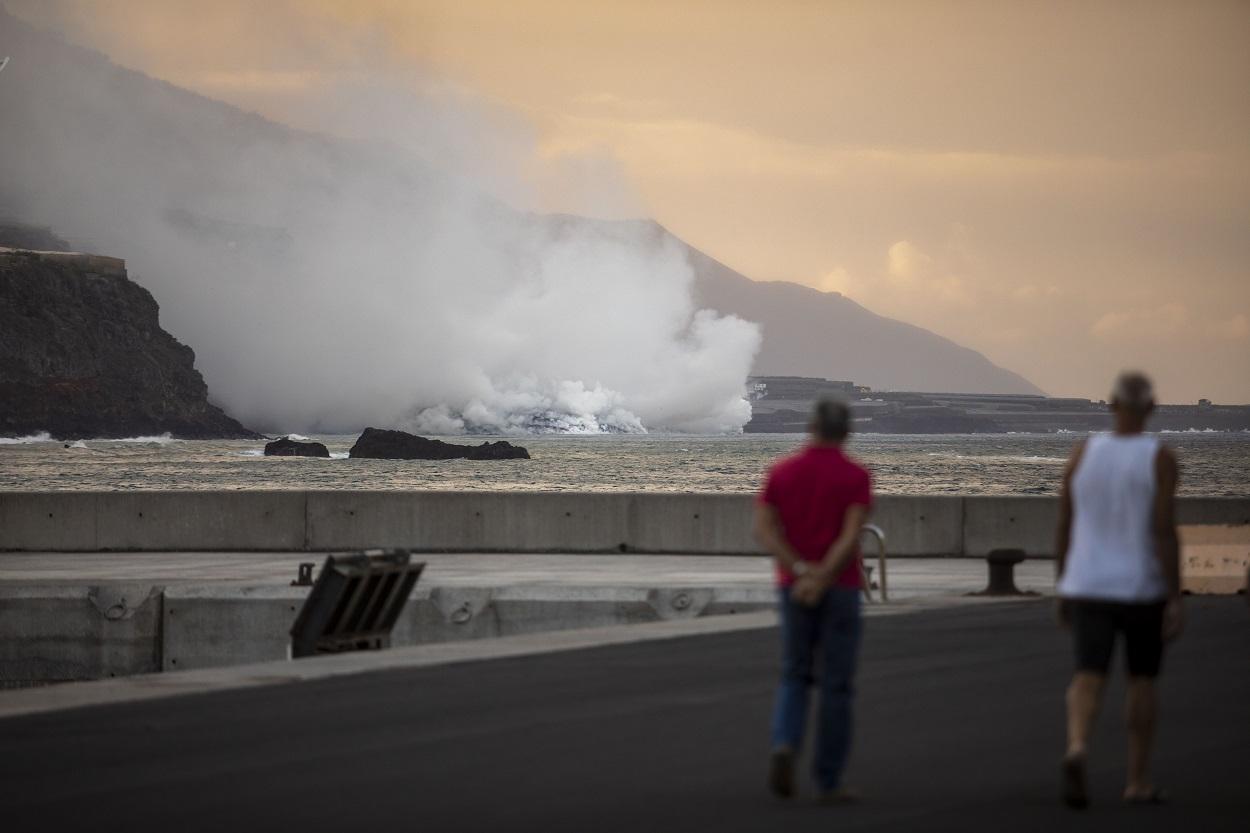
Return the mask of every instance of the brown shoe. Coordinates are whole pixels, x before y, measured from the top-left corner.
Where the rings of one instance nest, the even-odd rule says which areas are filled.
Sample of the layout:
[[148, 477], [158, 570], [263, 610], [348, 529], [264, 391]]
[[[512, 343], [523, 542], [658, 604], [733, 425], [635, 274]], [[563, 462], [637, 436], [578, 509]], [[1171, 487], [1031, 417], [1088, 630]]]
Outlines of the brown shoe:
[[773, 751], [770, 757], [768, 779], [768, 787], [777, 796], [781, 798], [789, 798], [793, 796], [795, 791], [794, 762], [794, 753], [789, 748], [781, 747]]
[[1089, 806], [1089, 801], [1086, 784], [1084, 756], [1070, 756], [1064, 758], [1062, 766], [1062, 794], [1064, 802], [1071, 809], [1083, 810]]

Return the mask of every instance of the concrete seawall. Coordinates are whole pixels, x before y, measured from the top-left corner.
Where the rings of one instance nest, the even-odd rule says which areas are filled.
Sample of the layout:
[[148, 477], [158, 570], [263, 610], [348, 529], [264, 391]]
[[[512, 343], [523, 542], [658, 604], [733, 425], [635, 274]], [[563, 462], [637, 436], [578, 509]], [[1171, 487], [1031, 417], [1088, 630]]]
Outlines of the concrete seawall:
[[[0, 584], [0, 689], [55, 682], [115, 677], [283, 659], [287, 656], [290, 626], [308, 594], [307, 588], [276, 585], [246, 586], [219, 584], [160, 586], [134, 582], [85, 585]], [[592, 587], [558, 586], [473, 587], [417, 586], [391, 635], [396, 647], [603, 626], [675, 620], [771, 609], [775, 601], [771, 587], [651, 586]]]
[[[401, 546], [419, 552], [758, 554], [751, 534], [752, 496], [739, 494], [643, 493], [360, 491], [70, 492], [0, 492], [0, 551], [326, 551]], [[1058, 499], [1048, 497], [881, 496], [872, 519], [885, 531], [891, 556], [948, 555], [980, 556], [997, 547], [1019, 547], [1036, 556], [1051, 555]], [[1182, 498], [1179, 507], [1181, 524], [1250, 524], [1250, 498]]]

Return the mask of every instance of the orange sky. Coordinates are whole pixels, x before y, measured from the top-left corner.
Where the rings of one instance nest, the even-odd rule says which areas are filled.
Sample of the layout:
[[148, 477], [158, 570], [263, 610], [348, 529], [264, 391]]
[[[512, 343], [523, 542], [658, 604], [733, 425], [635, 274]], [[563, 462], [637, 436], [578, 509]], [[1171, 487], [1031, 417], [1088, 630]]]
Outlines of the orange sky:
[[199, 2], [8, 0], [10, 11], [107, 52], [115, 61], [300, 126], [397, 142], [462, 172], [522, 207], [655, 217], [688, 241], [756, 279], [785, 279], [846, 293], [869, 308], [940, 332], [1021, 373], [1052, 393], [1102, 397], [1115, 370], [1132, 365], [1155, 373], [1164, 400], [1250, 400], [1250, 3], [697, 2]]

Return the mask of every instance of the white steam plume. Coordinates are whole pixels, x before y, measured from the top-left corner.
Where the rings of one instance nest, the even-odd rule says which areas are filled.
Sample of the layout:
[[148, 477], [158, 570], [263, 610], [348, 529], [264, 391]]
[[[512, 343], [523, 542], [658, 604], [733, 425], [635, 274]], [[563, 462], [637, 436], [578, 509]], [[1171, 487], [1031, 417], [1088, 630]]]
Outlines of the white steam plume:
[[155, 294], [166, 329], [193, 346], [214, 400], [252, 428], [303, 431], [354, 431], [367, 424], [428, 432], [623, 431], [661, 430], [719, 432], [738, 430], [751, 416], [743, 385], [760, 340], [756, 325], [692, 306], [692, 272], [682, 245], [653, 223], [528, 214], [511, 209], [394, 145], [343, 140], [294, 131], [122, 69], [15, 22], [16, 36], [0, 46], [15, 57], [0, 83], [0, 111], [6, 114], [5, 148], [0, 157], [0, 213], [49, 226], [78, 245], [127, 258], [133, 278]]

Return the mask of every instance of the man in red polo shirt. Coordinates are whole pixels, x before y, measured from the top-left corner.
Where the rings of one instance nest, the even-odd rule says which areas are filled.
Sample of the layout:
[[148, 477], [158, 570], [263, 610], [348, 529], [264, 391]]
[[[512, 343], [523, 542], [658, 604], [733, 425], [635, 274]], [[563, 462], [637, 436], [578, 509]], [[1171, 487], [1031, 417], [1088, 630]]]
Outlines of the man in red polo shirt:
[[822, 400], [816, 404], [810, 427], [812, 441], [799, 452], [776, 463], [770, 471], [756, 504], [755, 531], [759, 543], [775, 560], [779, 588], [783, 638], [782, 672], [773, 718], [769, 786], [781, 798], [794, 795], [794, 762], [803, 741], [809, 690], [815, 679], [814, 668], [817, 652], [821, 663], [819, 722], [813, 771], [820, 799], [833, 804], [853, 797], [840, 783], [850, 745], [854, 671], [861, 631], [860, 596], [863, 587], [858, 540], [872, 503], [870, 474], [843, 452], [843, 445], [850, 429], [850, 409], [840, 401]]

